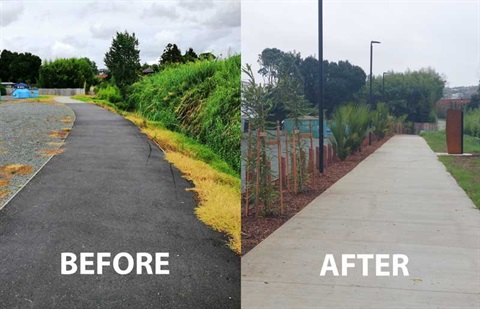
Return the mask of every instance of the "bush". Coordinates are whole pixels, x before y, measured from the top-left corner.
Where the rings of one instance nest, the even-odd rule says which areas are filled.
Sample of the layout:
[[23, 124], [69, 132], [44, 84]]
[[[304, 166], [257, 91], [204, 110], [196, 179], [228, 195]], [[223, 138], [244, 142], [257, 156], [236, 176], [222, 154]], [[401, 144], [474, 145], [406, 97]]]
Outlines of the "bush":
[[370, 131], [369, 126], [371, 119], [371, 115], [368, 106], [365, 105], [349, 104], [336, 109], [332, 115], [331, 130], [333, 134], [333, 141], [335, 144], [335, 150], [341, 160], [345, 160], [348, 154], [354, 153], [361, 149], [361, 144]]
[[99, 99], [106, 100], [112, 103], [118, 103], [122, 101], [122, 96], [121, 96], [119, 88], [117, 86], [107, 85], [106, 87], [98, 89], [97, 96]]
[[376, 108], [372, 113], [372, 121], [374, 126], [374, 130], [373, 131], [375, 134], [378, 140], [379, 140], [383, 139], [388, 130], [389, 120], [389, 110], [388, 106], [384, 103], [378, 103]]
[[6, 95], [6, 91], [5, 87], [1, 84], [0, 85], [0, 93], [2, 96]]
[[471, 109], [466, 112], [464, 116], [464, 132], [465, 134], [480, 138], [480, 109]]
[[347, 144], [348, 134], [347, 122], [347, 118], [345, 112], [340, 109], [334, 111], [332, 115], [332, 121], [330, 127], [333, 135], [334, 149], [338, 156], [342, 162], [346, 158], [350, 151], [350, 149]]

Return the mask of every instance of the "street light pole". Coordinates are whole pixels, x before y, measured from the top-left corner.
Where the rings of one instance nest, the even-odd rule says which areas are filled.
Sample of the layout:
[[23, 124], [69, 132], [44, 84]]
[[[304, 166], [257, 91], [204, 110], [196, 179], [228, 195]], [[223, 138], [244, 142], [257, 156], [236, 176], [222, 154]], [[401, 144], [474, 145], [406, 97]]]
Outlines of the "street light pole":
[[324, 124], [323, 109], [324, 111], [323, 102], [323, 95], [324, 91], [323, 78], [323, 32], [323, 0], [318, 0], [318, 42], [319, 64], [319, 100], [318, 104], [319, 116], [319, 172], [322, 173], [324, 172], [324, 165], [323, 167], [324, 155], [323, 147], [324, 145], [324, 129], [323, 122]]
[[[370, 85], [369, 94], [370, 108], [371, 110], [373, 106], [372, 87], [372, 77], [373, 57], [373, 44], [379, 44], [382, 42], [376, 41], [371, 41], [370, 44], [370, 75], [369, 79]], [[369, 145], [371, 145], [372, 139], [371, 132], [369, 132]], [[370, 122], [370, 130], [372, 127], [372, 122]]]
[[383, 72], [382, 79], [382, 100], [385, 101], [385, 74], [388, 72]]

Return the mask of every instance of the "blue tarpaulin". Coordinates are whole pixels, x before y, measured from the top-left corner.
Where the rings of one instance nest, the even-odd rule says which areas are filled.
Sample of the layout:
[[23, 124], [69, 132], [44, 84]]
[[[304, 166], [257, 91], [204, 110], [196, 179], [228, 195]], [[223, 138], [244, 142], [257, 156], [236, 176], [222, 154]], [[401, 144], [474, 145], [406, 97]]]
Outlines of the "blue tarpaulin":
[[38, 94], [38, 89], [26, 89], [20, 88], [18, 89], [14, 89], [12, 94], [13, 98], [17, 99], [32, 98], [38, 98], [39, 92]]

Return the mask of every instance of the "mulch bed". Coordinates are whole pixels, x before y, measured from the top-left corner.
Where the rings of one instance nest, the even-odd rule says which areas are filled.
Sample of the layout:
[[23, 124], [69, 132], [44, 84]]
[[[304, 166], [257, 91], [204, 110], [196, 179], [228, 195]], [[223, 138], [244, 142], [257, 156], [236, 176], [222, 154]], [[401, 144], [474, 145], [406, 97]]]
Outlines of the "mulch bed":
[[248, 252], [306, 206], [327, 189], [352, 170], [363, 160], [389, 140], [391, 136], [385, 138], [370, 145], [364, 146], [361, 151], [347, 157], [345, 161], [341, 161], [335, 162], [326, 167], [323, 174], [317, 174], [310, 179], [304, 192], [297, 194], [284, 191], [284, 199], [285, 211], [283, 215], [277, 215], [270, 217], [256, 217], [254, 210], [248, 217], [242, 214], [242, 256]]

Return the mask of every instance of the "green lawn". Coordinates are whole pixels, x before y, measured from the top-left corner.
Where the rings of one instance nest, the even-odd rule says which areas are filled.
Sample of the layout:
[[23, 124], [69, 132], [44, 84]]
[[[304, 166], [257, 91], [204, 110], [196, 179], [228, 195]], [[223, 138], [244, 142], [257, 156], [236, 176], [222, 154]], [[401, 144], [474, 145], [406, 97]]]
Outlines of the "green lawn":
[[[446, 142], [446, 138], [445, 131], [439, 131], [437, 132], [423, 132], [421, 135], [427, 142], [431, 148], [435, 152], [440, 152], [447, 153]], [[480, 153], [480, 139], [478, 138], [467, 135], [464, 135], [464, 153]]]
[[[446, 168], [452, 175], [460, 186], [469, 196], [477, 207], [480, 208], [480, 157], [469, 157], [447, 156], [440, 156], [439, 160], [444, 164]], [[444, 130], [439, 132], [426, 132], [421, 135], [427, 142], [433, 151], [438, 152], [447, 152], [446, 147], [445, 134]], [[480, 139], [466, 135], [464, 135], [464, 153], [480, 153]]]

